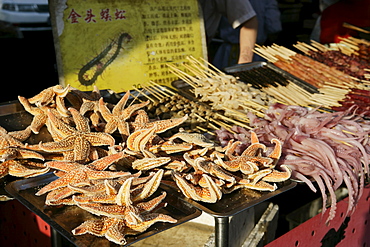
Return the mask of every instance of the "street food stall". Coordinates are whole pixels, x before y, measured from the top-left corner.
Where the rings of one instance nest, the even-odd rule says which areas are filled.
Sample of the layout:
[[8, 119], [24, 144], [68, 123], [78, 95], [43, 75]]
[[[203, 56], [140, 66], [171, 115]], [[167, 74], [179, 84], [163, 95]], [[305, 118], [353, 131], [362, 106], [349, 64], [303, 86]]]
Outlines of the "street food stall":
[[[350, 37], [338, 44], [324, 45], [316, 42], [295, 44], [293, 49], [278, 45], [256, 46], [254, 51], [266, 61], [236, 65], [220, 70], [208, 62], [202, 17], [197, 1], [76, 1], [72, 0], [50, 4], [60, 84], [43, 89], [32, 97], [19, 96], [17, 101], [0, 105], [1, 217], [2, 243], [6, 245], [53, 246], [113, 246], [134, 244], [206, 214], [214, 218], [214, 246], [320, 246], [366, 246], [370, 241], [367, 235], [369, 212], [368, 202], [370, 193], [368, 184], [370, 152], [369, 139], [370, 66], [368, 53], [370, 45], [369, 41]], [[257, 218], [236, 226], [243, 239], [232, 239], [232, 218], [245, 217], [245, 212]], [[24, 234], [24, 238], [10, 237], [14, 231]]]

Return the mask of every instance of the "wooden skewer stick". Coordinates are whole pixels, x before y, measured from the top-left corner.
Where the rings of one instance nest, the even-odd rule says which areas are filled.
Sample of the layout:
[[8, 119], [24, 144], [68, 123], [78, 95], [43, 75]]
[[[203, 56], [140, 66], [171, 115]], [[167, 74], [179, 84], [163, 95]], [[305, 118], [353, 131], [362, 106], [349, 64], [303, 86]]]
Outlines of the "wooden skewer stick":
[[157, 102], [146, 94], [141, 91], [143, 90], [141, 90], [135, 86], [133, 86], [134, 88], [137, 92], [145, 97], [149, 100], [153, 102], [154, 103], [155, 103]]
[[217, 135], [215, 133], [211, 132], [204, 128], [200, 126], [196, 126], [196, 128], [197, 128], [202, 131], [202, 132], [207, 133], [211, 135]]
[[237, 121], [241, 121], [245, 123], [249, 123], [249, 119], [246, 116], [246, 114], [241, 112], [234, 109], [228, 108], [224, 106], [222, 107], [221, 107], [226, 113], [227, 111], [227, 115], [229, 115], [233, 116], [237, 119], [239, 120]]
[[224, 73], [216, 67], [207, 61], [203, 58], [200, 58], [202, 61], [207, 63], [208, 65], [209, 66], [219, 74], [222, 75], [224, 75]]
[[239, 126], [246, 128], [251, 129], [251, 127], [240, 122], [227, 117], [222, 115], [218, 113], [216, 113], [216, 116], [232, 123]]
[[157, 93], [157, 92], [152, 89], [152, 87], [148, 86], [142, 88], [147, 91], [154, 97], [155, 97], [158, 101], [162, 99], [163, 97]]
[[133, 102], [137, 101], [142, 102], [144, 102], [135, 95], [131, 93], [130, 92], [130, 96], [134, 98], [134, 100], [132, 101], [130, 105], [134, 103]]
[[362, 33], [370, 34], [370, 31], [367, 30], [356, 26], [348, 23], [346, 22], [344, 22], [343, 24], [343, 28], [344, 27], [355, 30], [355, 31], [364, 32]]
[[193, 81], [187, 77], [189, 77], [189, 75], [188, 74], [177, 68], [170, 64], [168, 64], [166, 65], [170, 68], [170, 72], [171, 72], [176, 75], [185, 82], [187, 83], [194, 88], [198, 87], [193, 83]]
[[153, 89], [157, 90], [160, 94], [164, 95], [164, 97], [170, 97], [174, 95], [175, 93], [170, 91], [167, 87], [162, 86], [158, 84], [153, 81], [150, 81], [149, 83]]
[[230, 132], [234, 134], [236, 134], [236, 132], [231, 129], [233, 127], [223, 122], [215, 120], [216, 119], [210, 119], [211, 121], [215, 123], [224, 128]]

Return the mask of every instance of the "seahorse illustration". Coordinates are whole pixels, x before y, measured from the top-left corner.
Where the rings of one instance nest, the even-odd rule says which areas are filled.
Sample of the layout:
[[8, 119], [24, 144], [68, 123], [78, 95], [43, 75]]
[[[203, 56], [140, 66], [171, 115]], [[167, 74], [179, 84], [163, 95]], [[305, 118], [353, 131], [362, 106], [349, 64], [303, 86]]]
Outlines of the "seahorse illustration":
[[120, 52], [123, 48], [123, 44], [128, 43], [133, 38], [127, 33], [122, 33], [117, 40], [113, 40], [105, 49], [81, 68], [78, 74], [78, 79], [81, 84], [85, 86], [92, 85], [97, 79], [112, 62], [116, 59]]

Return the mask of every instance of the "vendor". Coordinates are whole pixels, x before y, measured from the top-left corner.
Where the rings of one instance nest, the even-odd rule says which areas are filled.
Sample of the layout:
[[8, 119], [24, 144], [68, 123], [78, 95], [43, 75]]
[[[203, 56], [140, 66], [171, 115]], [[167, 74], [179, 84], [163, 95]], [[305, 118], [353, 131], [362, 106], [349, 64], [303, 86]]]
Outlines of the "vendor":
[[258, 22], [256, 13], [248, 0], [199, 0], [203, 11], [203, 17], [205, 24], [206, 35], [208, 43], [214, 38], [218, 28], [222, 16], [225, 16], [234, 29], [240, 27], [240, 31], [239, 46], [240, 50], [239, 52], [238, 63], [247, 63], [252, 61], [254, 48], [257, 36]]

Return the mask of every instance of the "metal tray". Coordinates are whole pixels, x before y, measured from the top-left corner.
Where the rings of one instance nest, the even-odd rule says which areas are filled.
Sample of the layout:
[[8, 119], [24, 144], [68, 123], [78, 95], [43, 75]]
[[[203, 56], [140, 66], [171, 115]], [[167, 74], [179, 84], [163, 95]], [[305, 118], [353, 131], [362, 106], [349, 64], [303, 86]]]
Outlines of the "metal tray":
[[[7, 184], [5, 188], [7, 192], [33, 212], [39, 216], [47, 223], [59, 233], [76, 246], [82, 247], [93, 246], [119, 246], [102, 237], [98, 237], [88, 234], [78, 236], [74, 236], [70, 231], [86, 220], [95, 218], [95, 216], [84, 210], [76, 206], [48, 206], [44, 204], [46, 195], [42, 196], [36, 196], [35, 193], [44, 185], [49, 183], [57, 178], [53, 173], [48, 173], [37, 177], [20, 180]], [[190, 204], [176, 197], [172, 193], [167, 193], [165, 200], [167, 206], [157, 211], [169, 215], [177, 220], [177, 223], [157, 223], [152, 226], [146, 231], [136, 236], [126, 236], [127, 245], [129, 245], [165, 230], [176, 226], [197, 217], [201, 215], [201, 211]], [[162, 189], [160, 189], [152, 196], [156, 196], [161, 193]]]
[[311, 93], [319, 93], [318, 89], [305, 81], [276, 66], [269, 62], [252, 62], [250, 63], [242, 64], [238, 64], [224, 69], [226, 73], [233, 75], [238, 74], [236, 73], [241, 73], [244, 71], [250, 70], [262, 67], [266, 67], [274, 71], [284, 77], [285, 79], [290, 81], [294, 83], [307, 91]]
[[224, 194], [219, 202], [213, 203], [207, 203], [195, 201], [184, 196], [181, 191], [172, 186], [162, 183], [161, 186], [167, 191], [172, 194], [174, 194], [183, 200], [189, 203], [197, 208], [214, 217], [229, 217], [237, 214], [247, 209], [257, 205], [278, 195], [295, 187], [297, 183], [293, 181], [288, 180], [280, 183], [277, 183], [278, 189], [272, 192], [266, 192], [258, 191], [246, 188], [240, 189], [229, 194]]

